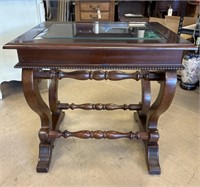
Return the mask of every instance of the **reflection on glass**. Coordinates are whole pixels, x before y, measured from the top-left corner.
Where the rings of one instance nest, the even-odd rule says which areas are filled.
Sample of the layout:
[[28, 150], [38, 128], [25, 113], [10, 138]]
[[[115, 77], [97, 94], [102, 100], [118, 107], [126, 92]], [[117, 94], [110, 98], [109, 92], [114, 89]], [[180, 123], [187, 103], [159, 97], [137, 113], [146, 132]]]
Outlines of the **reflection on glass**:
[[69, 23], [53, 23], [49, 28], [44, 31], [39, 35], [41, 38], [50, 39], [68, 38], [69, 39], [85, 39], [106, 40], [125, 40], [123, 39], [132, 40], [140, 39], [147, 40], [156, 39], [160, 39], [164, 38], [163, 36], [148, 25], [148, 23], [142, 23], [120, 22], [97, 22], [91, 23], [93, 22], [84, 23], [80, 22], [78, 23], [73, 22]]

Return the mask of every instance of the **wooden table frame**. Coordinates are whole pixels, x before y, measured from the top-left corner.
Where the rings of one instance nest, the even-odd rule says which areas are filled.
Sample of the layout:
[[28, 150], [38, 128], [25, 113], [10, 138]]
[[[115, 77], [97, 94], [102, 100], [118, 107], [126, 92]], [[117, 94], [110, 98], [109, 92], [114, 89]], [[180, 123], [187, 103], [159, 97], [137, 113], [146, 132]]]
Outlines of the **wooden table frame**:
[[[39, 131], [39, 137], [40, 141], [39, 150], [39, 159], [37, 167], [37, 172], [48, 172], [51, 160], [53, 145], [56, 138], [65, 137], [63, 138], [76, 137], [86, 139], [91, 138], [100, 139], [104, 138], [111, 139], [124, 138], [135, 139], [139, 139], [143, 141], [146, 149], [146, 160], [149, 174], [160, 174], [161, 171], [159, 163], [159, 150], [158, 142], [159, 138], [158, 125], [158, 119], [169, 107], [173, 99], [176, 87], [176, 70], [182, 67], [181, 63], [183, 51], [188, 50], [194, 50], [197, 48], [192, 44], [182, 39], [174, 33], [157, 23], [149, 23], [154, 27], [162, 34], [166, 37], [165, 42], [151, 41], [134, 41], [130, 42], [124, 41], [112, 42], [90, 41], [58, 40], [49, 40], [45, 39], [37, 40], [33, 40], [36, 35], [48, 27], [50, 23], [45, 23], [40, 25], [4, 46], [7, 49], [17, 49], [19, 58], [19, 62], [16, 67], [22, 68], [22, 78], [24, 95], [31, 109], [38, 114], [41, 120], [41, 127]], [[141, 90], [142, 88], [141, 102], [137, 104], [126, 104], [118, 105], [114, 104], [88, 103], [78, 104], [60, 103], [58, 96], [58, 81], [63, 78], [71, 78], [81, 80], [110, 80], [117, 81], [127, 79], [141, 80]], [[64, 110], [68, 109], [101, 110], [137, 110], [134, 114], [140, 128], [140, 132], [129, 132], [125, 133], [114, 131], [94, 131], [84, 130], [76, 132], [60, 131], [59, 126], [64, 117]], [[38, 82], [42, 79], [50, 79], [49, 92], [49, 104], [44, 101], [39, 93]], [[151, 81], [157, 81], [160, 85], [160, 89], [157, 97], [153, 104], [151, 104], [151, 94], [150, 85]], [[138, 69], [139, 71], [128, 72], [120, 71], [124, 69]], [[75, 69], [70, 72], [66, 72], [61, 69], [71, 68]]]

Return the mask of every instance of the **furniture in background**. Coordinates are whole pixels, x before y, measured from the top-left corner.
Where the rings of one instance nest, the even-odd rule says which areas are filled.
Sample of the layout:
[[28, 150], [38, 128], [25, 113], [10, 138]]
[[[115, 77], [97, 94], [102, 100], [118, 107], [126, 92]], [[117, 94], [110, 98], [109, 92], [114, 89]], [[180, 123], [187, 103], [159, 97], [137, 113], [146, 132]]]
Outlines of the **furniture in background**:
[[164, 18], [168, 13], [168, 9], [171, 7], [173, 10], [173, 16], [180, 16], [184, 8], [185, 10], [185, 16], [190, 17], [194, 17], [200, 12], [197, 12], [199, 7], [199, 0], [189, 1], [172, 0], [170, 1], [152, 1], [153, 6], [152, 7], [152, 16], [157, 17]]
[[[48, 172], [55, 139], [62, 137], [67, 138], [74, 137], [86, 139], [90, 138], [101, 139], [116, 139], [120, 138], [139, 139], [143, 141], [145, 146], [145, 154], [149, 174], [160, 174], [159, 155], [159, 149], [158, 142], [159, 138], [158, 125], [158, 119], [169, 107], [173, 99], [176, 88], [176, 80], [177, 82], [176, 70], [183, 67], [181, 63], [183, 52], [189, 50], [196, 50], [196, 46], [190, 42], [181, 38], [176, 34], [158, 23], [147, 23], [141, 24], [125, 22], [111, 23], [99, 22], [100, 31], [98, 33], [94, 32], [96, 29], [94, 23], [68, 22], [50, 23], [46, 22], [37, 26], [37, 27], [5, 45], [4, 49], [17, 49], [20, 61], [15, 67], [22, 68], [23, 88], [24, 94], [27, 101], [32, 110], [37, 113], [41, 120], [41, 127], [39, 131], [40, 144], [39, 147], [39, 159], [37, 167], [37, 172]], [[141, 80], [141, 100], [136, 104], [99, 104], [85, 103], [81, 104], [67, 103], [59, 101], [58, 84], [61, 78], [71, 78], [79, 80], [109, 80], [118, 81], [126, 79], [130, 79]], [[59, 129], [60, 124], [64, 117], [64, 111], [69, 109], [100, 110], [136, 110], [135, 114], [135, 118], [138, 123], [140, 128], [140, 132], [123, 132], [94, 130], [96, 131], [84, 130], [75, 132], [61, 131]], [[51, 79], [48, 104], [41, 97], [38, 86], [38, 80], [42, 79]], [[157, 82], [160, 86], [157, 97], [152, 103], [151, 100], [151, 85], [152, 81]], [[124, 69], [135, 70], [126, 72], [118, 71]], [[77, 69], [74, 71], [65, 71], [62, 69]], [[39, 33], [40, 37], [36, 40], [35, 38]]]
[[200, 8], [199, 10], [200, 6], [200, 0], [194, 0], [192, 1], [186, 1], [187, 5], [186, 3], [186, 11], [184, 12], [186, 12], [185, 16], [193, 17], [197, 16], [200, 12]]
[[17, 51], [4, 50], [2, 49], [3, 45], [12, 39], [22, 34], [33, 27], [42, 22], [45, 21], [44, 6], [42, 0], [1, 0], [0, 3], [0, 13], [1, 11], [0, 22], [1, 25], [0, 30], [0, 34], [1, 38], [0, 43], [0, 93], [0, 99], [2, 99], [2, 95], [1, 84], [4, 82], [15, 80], [20, 81], [21, 79], [21, 70], [19, 69], [15, 69], [14, 66], [18, 61]]
[[[199, 35], [200, 24], [199, 22], [200, 10], [199, 5], [200, 7], [200, 0], [195, 0], [197, 1], [182, 2], [182, 10], [180, 15], [180, 19], [178, 29], [178, 34], [183, 34], [194, 35], [196, 37], [200, 36]], [[189, 16], [188, 15], [191, 17], [196, 17], [196, 23], [195, 28], [192, 29], [188, 27], [183, 27], [184, 20], [185, 16]], [[193, 11], [191, 15], [191, 11], [189, 11], [188, 6], [188, 5], [193, 7]]]
[[150, 2], [146, 1], [119, 1], [118, 6], [118, 20], [121, 21], [130, 21], [147, 22], [149, 20], [150, 14]]
[[[173, 16], [180, 16], [182, 9], [182, 4], [186, 2], [187, 6], [186, 7], [186, 17], [194, 17], [195, 14], [198, 14], [197, 9], [199, 0], [189, 1], [172, 0], [168, 1], [149, 1], [139, 0], [135, 1], [127, 0], [121, 1], [123, 0], [94, 0], [96, 1], [88, 0], [63, 0], [59, 1], [55, 0], [42, 0], [45, 4], [46, 16], [46, 20], [59, 21], [87, 21], [96, 20], [98, 16], [97, 10], [100, 8], [100, 13], [103, 12], [101, 20], [117, 21], [122, 20], [126, 21], [125, 19], [133, 21], [148, 21], [148, 17], [155, 17], [164, 18], [167, 14], [169, 8], [171, 7], [173, 10]], [[97, 7], [99, 3], [102, 3], [101, 7]], [[79, 7], [86, 3], [85, 7]], [[124, 14], [129, 14], [129, 16], [125, 16]], [[138, 14], [140, 18], [136, 18]], [[131, 17], [131, 14], [134, 14], [134, 16]], [[86, 7], [87, 4], [90, 7]], [[76, 18], [74, 17], [76, 13]], [[106, 3], [107, 5], [103, 4]]]
[[173, 9], [173, 13], [172, 15], [176, 16], [180, 16], [182, 8], [181, 5], [182, 7], [182, 1], [176, 0], [172, 0], [170, 1], [155, 1], [154, 4], [155, 2], [155, 7], [153, 12], [153, 16], [156, 17], [164, 18], [164, 16], [168, 14], [168, 9], [171, 7]]
[[78, 0], [76, 1], [75, 2], [75, 20], [78, 21], [114, 21], [115, 7], [115, 2], [114, 0], [102, 1], [96, 1], [82, 0]]

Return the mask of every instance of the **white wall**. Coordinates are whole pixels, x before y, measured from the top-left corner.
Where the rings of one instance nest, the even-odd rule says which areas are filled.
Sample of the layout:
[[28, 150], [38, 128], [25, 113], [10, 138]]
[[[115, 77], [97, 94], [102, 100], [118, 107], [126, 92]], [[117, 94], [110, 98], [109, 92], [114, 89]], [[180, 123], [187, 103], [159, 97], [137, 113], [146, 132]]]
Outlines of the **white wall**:
[[[5, 81], [17, 80], [21, 80], [21, 70], [19, 69], [14, 69], [14, 65], [18, 62], [18, 59], [16, 50], [8, 50], [2, 49], [3, 45], [8, 42], [27, 31], [38, 24], [44, 21], [45, 21], [45, 14], [43, 2], [42, 0], [0, 0], [0, 84]], [[2, 97], [1, 90], [1, 86], [0, 89], [0, 100]]]

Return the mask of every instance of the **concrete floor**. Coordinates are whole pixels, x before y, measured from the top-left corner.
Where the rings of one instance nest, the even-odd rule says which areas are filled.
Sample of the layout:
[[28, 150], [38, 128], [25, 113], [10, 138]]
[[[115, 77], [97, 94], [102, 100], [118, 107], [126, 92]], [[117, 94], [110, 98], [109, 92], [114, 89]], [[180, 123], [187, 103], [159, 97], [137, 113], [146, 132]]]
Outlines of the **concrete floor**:
[[[145, 162], [144, 149], [142, 142], [125, 139], [114, 140], [95, 140], [93, 139], [85, 140], [74, 138], [65, 139], [61, 138], [56, 141], [49, 173], [45, 174], [38, 174], [35, 169], [38, 157], [38, 131], [40, 127], [40, 122], [39, 118], [28, 106], [23, 96], [21, 82], [2, 83], [3, 97], [0, 103], [0, 187], [11, 187], [15, 186], [22, 187], [59, 187], [63, 186], [76, 187], [154, 187], [200, 187], [200, 100], [199, 90], [191, 91], [182, 90], [178, 84], [174, 100], [169, 110], [160, 117], [158, 127], [160, 134], [160, 163], [162, 171], [161, 175], [157, 176], [152, 176], [148, 174]], [[74, 80], [60, 80], [59, 97], [62, 102], [75, 103], [112, 103], [123, 104], [138, 103], [140, 100], [140, 82], [129, 80], [115, 82], [107, 81], [87, 81], [81, 82]], [[113, 130], [125, 132], [138, 130], [137, 124], [133, 119], [133, 112], [129, 111], [89, 111], [78, 110], [72, 111], [65, 111], [66, 115], [61, 127], [62, 130], [76, 131], [85, 129], [90, 130]], [[46, 82], [41, 82], [41, 93], [46, 101], [47, 96]], [[158, 85], [155, 81], [152, 86], [152, 92], [158, 93]]]

